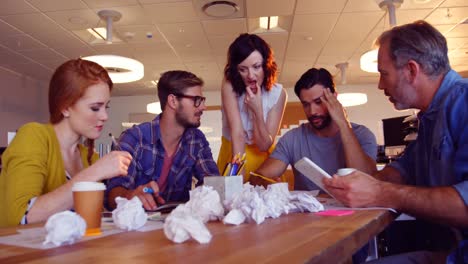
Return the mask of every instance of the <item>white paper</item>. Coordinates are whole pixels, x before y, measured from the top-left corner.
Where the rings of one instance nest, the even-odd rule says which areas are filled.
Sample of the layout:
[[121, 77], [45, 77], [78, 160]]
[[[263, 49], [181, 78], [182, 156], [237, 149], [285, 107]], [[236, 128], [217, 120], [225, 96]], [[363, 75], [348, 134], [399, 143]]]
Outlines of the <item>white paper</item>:
[[45, 238], [44, 244], [54, 244], [55, 246], [59, 246], [63, 244], [72, 244], [79, 240], [84, 236], [86, 228], [86, 222], [81, 216], [74, 212], [68, 211], [64, 211], [62, 212], [56, 213], [48, 218], [45, 227], [47, 234]]
[[[44, 239], [47, 233], [43, 227], [35, 227], [37, 228], [32, 228], [17, 230], [18, 234], [7, 236], [0, 236], [0, 244], [4, 244], [9, 245], [23, 247], [38, 249], [46, 249], [58, 247], [50, 243], [46, 245], [43, 245]], [[76, 243], [81, 243], [81, 242], [95, 239], [123, 232], [123, 231], [115, 227], [113, 223], [102, 223], [101, 228], [102, 234], [95, 236], [85, 236], [80, 240]]]
[[129, 231], [138, 229], [144, 226], [147, 221], [148, 217], [143, 208], [141, 202], [137, 196], [135, 196], [130, 200], [125, 199], [127, 198], [117, 197], [115, 200], [117, 204], [117, 208], [112, 212], [112, 216], [114, 224], [121, 229]]
[[398, 212], [394, 209], [392, 208], [380, 207], [358, 207], [360, 208], [353, 207], [349, 207], [345, 206], [334, 198], [318, 198], [318, 199], [324, 206], [325, 210], [387, 210], [396, 213]]

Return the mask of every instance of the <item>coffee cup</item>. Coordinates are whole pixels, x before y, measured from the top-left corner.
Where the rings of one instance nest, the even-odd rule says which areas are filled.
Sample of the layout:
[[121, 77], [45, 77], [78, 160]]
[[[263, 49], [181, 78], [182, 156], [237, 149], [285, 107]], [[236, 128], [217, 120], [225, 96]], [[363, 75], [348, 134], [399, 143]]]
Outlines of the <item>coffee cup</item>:
[[87, 227], [85, 235], [87, 236], [100, 235], [101, 233], [101, 214], [103, 210], [103, 205], [104, 191], [106, 188], [103, 183], [95, 182], [76, 182], [72, 188], [75, 212], [81, 216], [85, 220]]
[[357, 170], [353, 168], [341, 168], [339, 169], [338, 170], [336, 174], [340, 176], [344, 176], [349, 174]]

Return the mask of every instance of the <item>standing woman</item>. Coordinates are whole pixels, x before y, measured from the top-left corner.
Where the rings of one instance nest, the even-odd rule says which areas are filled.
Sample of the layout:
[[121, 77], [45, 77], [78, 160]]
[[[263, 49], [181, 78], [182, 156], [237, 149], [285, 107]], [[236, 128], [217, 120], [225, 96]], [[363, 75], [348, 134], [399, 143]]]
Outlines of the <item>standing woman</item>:
[[[110, 94], [113, 84], [106, 70], [96, 63], [79, 59], [74, 59], [66, 62], [57, 68], [51, 79], [49, 89], [49, 102], [50, 124], [29, 123], [21, 127], [13, 140], [2, 156], [3, 166], [0, 179], [0, 226], [10, 226], [45, 221], [50, 216], [58, 212], [73, 209], [72, 185], [79, 181], [100, 181], [120, 175], [127, 175], [128, 166], [132, 158], [128, 152], [114, 151], [100, 159], [94, 151], [94, 140], [100, 136], [104, 124], [108, 118], [107, 109], [109, 105]], [[87, 140], [87, 148], [80, 143], [83, 137]]]
[[237, 153], [246, 153], [246, 161], [244, 173], [244, 182], [249, 181], [250, 171], [255, 171], [268, 156], [273, 149], [275, 138], [279, 130], [283, 116], [287, 99], [287, 94], [280, 84], [276, 83], [277, 73], [277, 66], [274, 60], [272, 48], [259, 36], [245, 33], [236, 38], [229, 48], [227, 62], [224, 71], [224, 78], [222, 86], [222, 108], [223, 134], [221, 147], [218, 160], [218, 167], [222, 173], [227, 163], [231, 161]]

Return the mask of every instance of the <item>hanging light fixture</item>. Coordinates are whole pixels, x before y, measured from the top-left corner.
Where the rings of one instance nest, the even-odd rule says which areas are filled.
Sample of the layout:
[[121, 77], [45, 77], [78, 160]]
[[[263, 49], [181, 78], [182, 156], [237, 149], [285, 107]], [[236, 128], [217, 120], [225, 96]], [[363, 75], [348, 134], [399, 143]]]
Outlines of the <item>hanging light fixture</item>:
[[363, 54], [360, 59], [360, 66], [361, 70], [372, 73], [378, 73], [377, 56], [378, 58], [378, 49], [371, 49]]
[[[364, 71], [372, 73], [378, 73], [377, 60], [378, 53], [378, 49], [371, 49], [363, 54], [360, 59], [360, 68]], [[382, 10], [386, 10], [388, 14], [389, 18], [389, 23], [390, 27], [394, 27], [396, 25], [396, 21], [395, 8], [400, 6], [403, 2], [403, 0], [376, 0], [377, 3]]]
[[340, 103], [341, 103], [343, 107], [347, 107], [361, 105], [367, 103], [367, 95], [364, 93], [344, 93], [342, 94], [338, 94], [337, 98]]
[[[343, 107], [347, 107], [361, 105], [367, 103], [367, 95], [364, 93], [344, 93], [340, 94], [340, 92], [337, 97], [338, 101], [342, 104]], [[341, 85], [345, 85], [347, 81], [346, 80], [346, 71], [349, 64], [346, 62], [342, 63], [339, 63], [335, 65], [340, 71], [341, 77]]]
[[[126, 83], [136, 81], [141, 79], [144, 75], [144, 65], [140, 62], [134, 59], [116, 55], [97, 55], [84, 57], [81, 59], [92, 61], [98, 63], [108, 71], [110, 77], [114, 83]], [[112, 44], [112, 25], [113, 21], [119, 21], [122, 15], [119, 12], [111, 10], [102, 10], [98, 12], [99, 17], [106, 21], [106, 44]]]

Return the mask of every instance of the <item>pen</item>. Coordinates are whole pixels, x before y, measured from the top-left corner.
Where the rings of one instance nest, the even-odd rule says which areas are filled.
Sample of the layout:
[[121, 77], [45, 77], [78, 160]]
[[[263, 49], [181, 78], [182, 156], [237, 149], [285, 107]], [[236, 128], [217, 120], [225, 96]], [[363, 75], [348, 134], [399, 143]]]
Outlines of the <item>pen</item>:
[[277, 182], [272, 179], [256, 173], [254, 172], [250, 172], [251, 175], [259, 177], [271, 183], [279, 183]]
[[113, 133], [109, 133], [109, 135], [111, 138], [112, 142], [114, 146], [114, 149], [117, 150], [121, 150], [119, 143], [117, 142], [115, 138], [112, 134]]

